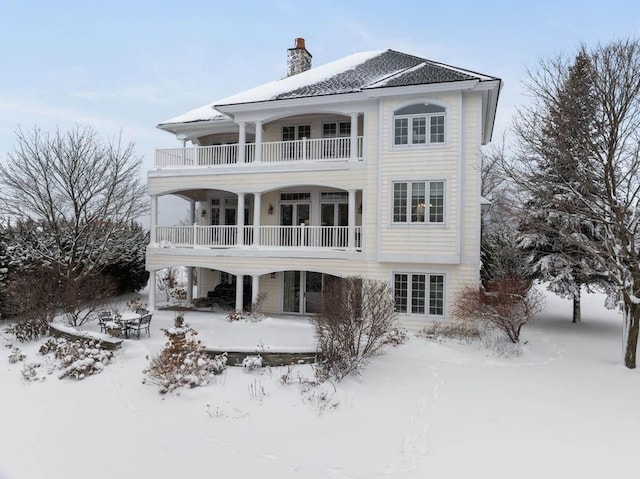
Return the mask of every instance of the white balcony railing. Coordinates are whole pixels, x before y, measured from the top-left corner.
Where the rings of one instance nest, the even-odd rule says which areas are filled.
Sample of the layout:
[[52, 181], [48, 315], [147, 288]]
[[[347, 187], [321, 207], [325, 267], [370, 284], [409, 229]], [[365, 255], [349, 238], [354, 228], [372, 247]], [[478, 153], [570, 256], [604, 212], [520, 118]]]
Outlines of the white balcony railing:
[[[311, 248], [344, 249], [348, 248], [349, 227], [345, 226], [263, 226], [259, 226], [260, 244], [254, 245], [253, 239], [254, 226], [243, 226], [243, 244], [249, 246], [262, 246], [268, 248]], [[156, 242], [162, 247], [186, 247], [229, 248], [238, 246], [237, 226], [196, 226], [156, 226]], [[361, 249], [361, 226], [356, 226], [354, 230], [355, 236], [354, 248]]]
[[[262, 148], [261, 163], [270, 163], [351, 159], [351, 140], [348, 136], [339, 138], [305, 139], [290, 141], [267, 142], [261, 144]], [[156, 149], [155, 156], [155, 168], [160, 169], [174, 167], [186, 168], [195, 167], [210, 167], [237, 164], [239, 144], [228, 144], [227, 145], [199, 146], [184, 148]], [[245, 163], [255, 163], [256, 144], [245, 144]], [[363, 137], [357, 137], [357, 150], [356, 159], [361, 160], [363, 156]]]

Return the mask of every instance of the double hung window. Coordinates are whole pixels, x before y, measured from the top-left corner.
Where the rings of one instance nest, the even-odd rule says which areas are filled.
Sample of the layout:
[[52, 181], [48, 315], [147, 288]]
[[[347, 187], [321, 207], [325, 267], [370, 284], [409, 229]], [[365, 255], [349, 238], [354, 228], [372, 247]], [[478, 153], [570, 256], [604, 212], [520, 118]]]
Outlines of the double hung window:
[[436, 181], [404, 182], [393, 182], [393, 223], [416, 223], [439, 224], [444, 223], [444, 181], [440, 180]]

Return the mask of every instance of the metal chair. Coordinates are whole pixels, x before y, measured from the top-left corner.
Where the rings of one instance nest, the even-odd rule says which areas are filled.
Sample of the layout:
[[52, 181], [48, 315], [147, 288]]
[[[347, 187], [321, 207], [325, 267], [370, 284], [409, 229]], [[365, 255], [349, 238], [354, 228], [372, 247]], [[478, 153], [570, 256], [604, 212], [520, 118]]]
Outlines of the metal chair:
[[140, 339], [140, 332], [145, 330], [150, 338], [150, 323], [153, 315], [149, 313], [142, 316], [139, 320], [128, 323], [128, 334], [132, 336], [135, 332], [137, 338]]
[[98, 322], [100, 326], [100, 329], [102, 333], [106, 333], [106, 323], [113, 320], [113, 319], [110, 312], [106, 311], [98, 311], [97, 316]]

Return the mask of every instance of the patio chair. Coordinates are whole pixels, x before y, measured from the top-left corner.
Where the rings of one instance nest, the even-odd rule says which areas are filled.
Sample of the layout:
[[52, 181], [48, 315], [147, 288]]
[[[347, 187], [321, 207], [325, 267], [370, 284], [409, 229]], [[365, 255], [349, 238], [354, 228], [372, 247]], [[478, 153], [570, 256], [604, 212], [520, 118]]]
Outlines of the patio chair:
[[149, 313], [144, 315], [139, 319], [128, 324], [128, 330], [127, 332], [129, 336], [133, 336], [135, 334], [138, 339], [140, 338], [140, 333], [145, 330], [150, 338], [150, 323], [153, 315]]
[[113, 319], [110, 312], [106, 311], [99, 311], [97, 314], [98, 322], [100, 326], [100, 329], [102, 333], [106, 333], [106, 323], [113, 320]]

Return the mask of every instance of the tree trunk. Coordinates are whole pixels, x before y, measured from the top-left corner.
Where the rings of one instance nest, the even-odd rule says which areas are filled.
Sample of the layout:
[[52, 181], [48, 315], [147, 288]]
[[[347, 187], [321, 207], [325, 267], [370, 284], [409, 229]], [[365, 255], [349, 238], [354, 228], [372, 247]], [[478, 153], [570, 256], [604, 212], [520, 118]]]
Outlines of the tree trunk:
[[636, 366], [636, 357], [640, 319], [640, 305], [629, 302], [629, 304], [624, 304], [624, 339], [624, 363], [627, 368], [634, 369]]
[[572, 321], [573, 323], [577, 323], [581, 322], [581, 293], [579, 289], [578, 292], [573, 295], [573, 316]]

